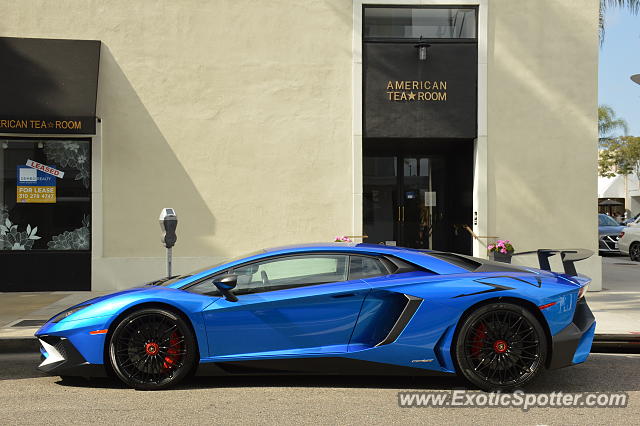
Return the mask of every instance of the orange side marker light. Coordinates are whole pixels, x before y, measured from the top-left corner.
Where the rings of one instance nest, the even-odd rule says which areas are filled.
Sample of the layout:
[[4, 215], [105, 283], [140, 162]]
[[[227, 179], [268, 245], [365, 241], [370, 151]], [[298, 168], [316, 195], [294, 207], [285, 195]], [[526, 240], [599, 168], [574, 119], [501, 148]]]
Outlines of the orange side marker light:
[[549, 303], [544, 305], [539, 306], [539, 309], [542, 310], [550, 307], [556, 304], [558, 302], [551, 302], [553, 303]]

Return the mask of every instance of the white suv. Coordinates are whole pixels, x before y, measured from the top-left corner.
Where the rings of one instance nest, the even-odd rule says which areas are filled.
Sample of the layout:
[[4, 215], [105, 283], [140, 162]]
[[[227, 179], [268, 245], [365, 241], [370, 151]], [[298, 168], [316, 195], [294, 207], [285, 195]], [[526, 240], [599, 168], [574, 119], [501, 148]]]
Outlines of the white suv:
[[620, 234], [618, 241], [618, 245], [619, 251], [623, 254], [629, 255], [631, 260], [636, 261], [640, 261], [640, 226], [635, 226], [633, 227], [628, 227], [624, 228]]

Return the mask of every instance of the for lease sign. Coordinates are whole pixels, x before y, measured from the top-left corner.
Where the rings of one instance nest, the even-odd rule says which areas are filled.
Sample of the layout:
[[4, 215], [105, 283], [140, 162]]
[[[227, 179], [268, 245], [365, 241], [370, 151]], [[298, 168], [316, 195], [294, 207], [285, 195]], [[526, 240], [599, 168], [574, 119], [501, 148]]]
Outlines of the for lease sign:
[[56, 203], [57, 198], [56, 189], [56, 177], [34, 168], [27, 166], [19, 166], [17, 168], [17, 178], [16, 197], [18, 203]]
[[51, 175], [57, 178], [63, 178], [64, 174], [65, 173], [61, 171], [54, 168], [37, 162], [32, 160], [28, 159], [26, 163], [26, 165], [35, 169]]

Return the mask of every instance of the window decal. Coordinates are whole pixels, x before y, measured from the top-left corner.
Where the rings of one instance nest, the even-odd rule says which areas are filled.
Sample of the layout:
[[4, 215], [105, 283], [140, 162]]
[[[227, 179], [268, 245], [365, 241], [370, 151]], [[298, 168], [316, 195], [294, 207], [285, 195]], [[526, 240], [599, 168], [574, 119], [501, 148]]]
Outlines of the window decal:
[[90, 187], [90, 164], [89, 145], [80, 143], [73, 141], [48, 141], [44, 146], [45, 154], [49, 162], [58, 164], [63, 168], [75, 168], [78, 172], [73, 179], [77, 180], [81, 180], [86, 189]]
[[0, 210], [0, 250], [31, 250], [35, 241], [42, 238], [36, 235], [38, 230], [37, 226], [33, 228], [28, 224], [25, 231], [19, 231], [17, 224], [14, 224], [10, 221], [7, 207], [4, 204]]
[[52, 240], [47, 243], [48, 249], [51, 250], [90, 250], [90, 221], [89, 216], [85, 216], [82, 221], [82, 227], [76, 229], [72, 231], [66, 231], [58, 235], [52, 236]]

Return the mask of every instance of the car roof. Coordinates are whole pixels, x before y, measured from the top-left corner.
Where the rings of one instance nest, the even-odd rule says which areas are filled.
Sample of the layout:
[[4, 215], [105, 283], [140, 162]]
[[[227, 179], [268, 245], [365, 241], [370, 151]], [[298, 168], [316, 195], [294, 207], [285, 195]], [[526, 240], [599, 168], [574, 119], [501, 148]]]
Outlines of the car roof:
[[264, 252], [271, 254], [278, 252], [307, 251], [335, 251], [333, 250], [356, 252], [371, 252], [383, 254], [392, 254], [400, 252], [417, 253], [425, 252], [424, 250], [420, 250], [402, 247], [382, 245], [380, 244], [358, 243], [333, 242], [331, 243], [308, 243], [287, 245], [264, 249]]

